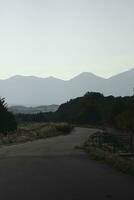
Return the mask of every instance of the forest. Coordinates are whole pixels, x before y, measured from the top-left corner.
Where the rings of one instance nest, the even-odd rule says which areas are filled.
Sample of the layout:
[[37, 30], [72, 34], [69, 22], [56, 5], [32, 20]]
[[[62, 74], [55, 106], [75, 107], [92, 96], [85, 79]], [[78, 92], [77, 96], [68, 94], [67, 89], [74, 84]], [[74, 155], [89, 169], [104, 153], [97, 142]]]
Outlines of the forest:
[[55, 112], [41, 113], [43, 112], [36, 114], [18, 114], [15, 116], [17, 121], [20, 122], [68, 122], [74, 124], [101, 126], [113, 127], [119, 129], [127, 131], [132, 132], [134, 131], [134, 96], [118, 97], [110, 96], [106, 96], [106, 98], [103, 94], [96, 92], [87, 92], [84, 96], [73, 99], [61, 105], [57, 111]]
[[107, 96], [106, 97], [102, 94], [97, 92], [87, 92], [84, 96], [73, 99], [61, 105], [60, 105], [59, 109], [55, 112], [48, 112], [46, 113], [42, 112], [34, 114], [19, 114], [13, 115], [11, 111], [10, 113], [3, 97], [0, 100], [0, 132], [6, 133], [17, 129], [17, 123], [24, 122], [67, 122], [72, 124], [87, 125], [112, 127], [118, 129], [124, 130], [130, 132], [134, 132], [134, 96], [121, 97]]

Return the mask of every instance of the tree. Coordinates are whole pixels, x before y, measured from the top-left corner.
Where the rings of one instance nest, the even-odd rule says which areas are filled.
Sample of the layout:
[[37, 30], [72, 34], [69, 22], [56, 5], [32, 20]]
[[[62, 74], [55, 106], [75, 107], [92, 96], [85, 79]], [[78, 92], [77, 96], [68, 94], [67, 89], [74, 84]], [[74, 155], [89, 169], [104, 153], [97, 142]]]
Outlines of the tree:
[[8, 132], [13, 131], [17, 129], [17, 124], [13, 114], [12, 113], [8, 111], [7, 106], [6, 102], [5, 104], [5, 100], [4, 98], [0, 98], [0, 131], [1, 133], [6, 135]]

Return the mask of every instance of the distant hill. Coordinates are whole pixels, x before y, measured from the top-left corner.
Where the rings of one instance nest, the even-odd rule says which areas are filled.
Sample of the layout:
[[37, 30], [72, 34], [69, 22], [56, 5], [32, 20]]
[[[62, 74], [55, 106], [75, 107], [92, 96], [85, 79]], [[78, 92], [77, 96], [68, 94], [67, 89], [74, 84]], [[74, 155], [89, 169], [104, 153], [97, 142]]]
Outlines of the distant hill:
[[119, 96], [131, 96], [133, 92], [134, 82], [134, 69], [129, 70], [129, 71], [119, 74], [108, 79], [105, 79], [88, 72], [84, 72], [70, 80], [67, 81], [55, 78], [54, 77], [42, 78], [31, 76], [15, 76], [5, 80], [0, 80], [0, 96], [5, 97], [8, 104], [13, 105], [24, 105], [24, 106], [28, 105], [32, 106], [33, 105], [43, 105], [60, 104], [65, 102], [70, 99], [80, 96], [84, 95], [87, 91], [91, 91], [103, 93], [106, 96], [110, 95]]
[[32, 107], [18, 106], [13, 106], [9, 107], [9, 111], [13, 112], [15, 114], [22, 113], [27, 114], [31, 114], [43, 112], [54, 112], [58, 110], [59, 106], [58, 105], [54, 105], [55, 104], [51, 105], [45, 106]]

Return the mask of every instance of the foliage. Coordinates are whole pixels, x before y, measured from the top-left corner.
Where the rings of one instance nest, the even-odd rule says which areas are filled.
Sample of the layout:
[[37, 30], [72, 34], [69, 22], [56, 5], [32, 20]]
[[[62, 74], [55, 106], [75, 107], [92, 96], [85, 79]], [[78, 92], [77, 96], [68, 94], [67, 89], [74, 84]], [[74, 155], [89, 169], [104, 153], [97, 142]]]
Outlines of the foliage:
[[16, 130], [17, 128], [17, 124], [15, 119], [12, 113], [8, 111], [7, 106], [6, 102], [5, 104], [5, 100], [4, 98], [0, 98], [0, 131], [1, 133], [6, 135], [7, 133], [7, 132]]
[[42, 139], [46, 138], [51, 137], [62, 135], [66, 135], [70, 133], [73, 129], [73, 128], [70, 124], [66, 123], [22, 123], [24, 124], [19, 124], [17, 131], [12, 132], [12, 134], [7, 134], [6, 136], [2, 135], [0, 135], [0, 145], [6, 145], [18, 143], [21, 143], [38, 139]]
[[71, 132], [73, 130], [73, 126], [71, 124], [65, 123], [56, 123], [55, 126], [57, 131], [65, 133]]
[[47, 122], [68, 122], [74, 124], [82, 124], [110, 126], [120, 129], [133, 132], [134, 130], [134, 97], [118, 97], [108, 96], [106, 97], [99, 93], [95, 92], [87, 92], [83, 97], [79, 97], [71, 100], [61, 105], [58, 110], [54, 113], [51, 112], [47, 113], [40, 113], [31, 115], [27, 115], [21, 114], [16, 115], [16, 119], [19, 121], [26, 121]]
[[110, 153], [112, 152], [105, 151], [101, 149], [91, 146], [89, 143], [85, 142], [84, 145], [83, 145], [80, 147], [78, 147], [82, 149], [86, 152], [87, 152], [90, 158], [91, 159], [103, 162], [114, 167], [116, 169], [122, 172], [127, 174], [134, 175], [134, 162], [133, 158], [131, 161], [131, 159], [122, 157], [116, 154]]

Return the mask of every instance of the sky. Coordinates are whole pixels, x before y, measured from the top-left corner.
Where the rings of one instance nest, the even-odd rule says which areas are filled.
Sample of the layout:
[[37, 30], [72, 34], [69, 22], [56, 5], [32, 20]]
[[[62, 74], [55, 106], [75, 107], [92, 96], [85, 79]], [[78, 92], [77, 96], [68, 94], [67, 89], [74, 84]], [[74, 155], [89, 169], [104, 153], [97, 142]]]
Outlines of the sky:
[[113, 75], [130, 69], [134, 67], [134, 11], [133, 13], [134, 4], [134, 0], [0, 0], [0, 78], [4, 79], [14, 75], [33, 75], [43, 77], [53, 76], [64, 79], [69, 79], [82, 72], [91, 72], [104, 77], [109, 77]]

